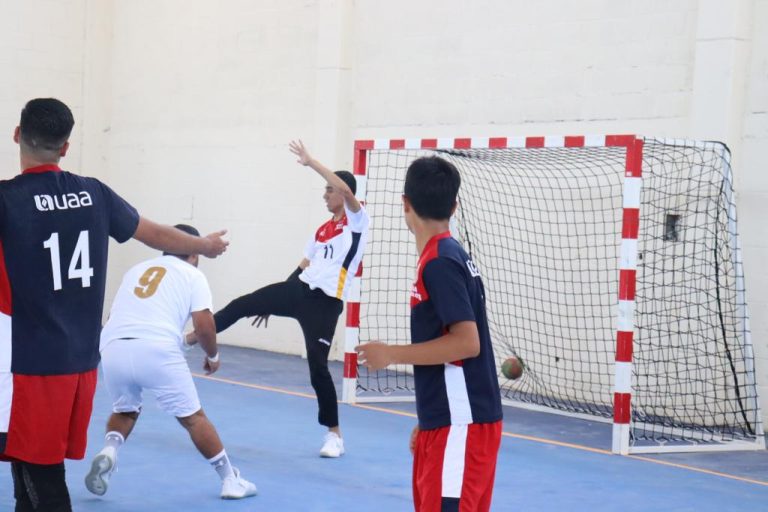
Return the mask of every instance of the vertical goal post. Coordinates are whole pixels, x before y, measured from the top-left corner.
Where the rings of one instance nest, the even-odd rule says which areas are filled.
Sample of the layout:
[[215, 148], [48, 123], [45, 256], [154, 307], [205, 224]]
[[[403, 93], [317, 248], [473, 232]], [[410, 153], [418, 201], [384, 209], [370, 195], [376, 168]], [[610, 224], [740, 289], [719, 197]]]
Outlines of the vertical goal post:
[[[358, 366], [355, 345], [369, 341], [409, 343], [407, 292], [417, 256], [401, 215], [400, 197], [406, 168], [415, 157], [436, 154], [454, 162], [462, 175], [459, 208], [450, 228], [480, 266], [488, 291], [489, 320], [498, 364], [511, 354], [522, 356], [526, 370], [519, 383], [500, 379], [506, 404], [613, 423], [612, 451], [622, 454], [663, 451], [765, 449], [757, 393], [728, 151], [723, 144], [646, 138], [633, 135], [383, 139], [355, 141], [353, 171], [358, 181], [357, 197], [365, 202], [372, 220], [368, 249], [353, 281], [347, 306], [342, 400], [348, 403], [414, 400], [410, 367], [370, 373]], [[716, 401], [715, 412], [699, 411], [701, 403]], [[698, 300], [706, 304], [692, 313]], [[646, 171], [652, 184], [646, 192]]]

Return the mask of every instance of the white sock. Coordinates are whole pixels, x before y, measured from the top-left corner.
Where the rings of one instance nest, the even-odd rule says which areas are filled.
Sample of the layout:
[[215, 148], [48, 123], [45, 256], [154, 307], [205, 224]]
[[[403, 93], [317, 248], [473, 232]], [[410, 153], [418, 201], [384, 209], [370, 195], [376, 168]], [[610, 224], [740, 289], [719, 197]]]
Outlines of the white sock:
[[225, 450], [222, 450], [219, 454], [207, 460], [213, 467], [223, 481], [226, 477], [234, 476], [234, 471]]
[[122, 445], [124, 444], [125, 440], [124, 436], [119, 432], [115, 431], [111, 431], [106, 433], [105, 438], [105, 449], [110, 449], [114, 451], [115, 457], [117, 454], [117, 452]]

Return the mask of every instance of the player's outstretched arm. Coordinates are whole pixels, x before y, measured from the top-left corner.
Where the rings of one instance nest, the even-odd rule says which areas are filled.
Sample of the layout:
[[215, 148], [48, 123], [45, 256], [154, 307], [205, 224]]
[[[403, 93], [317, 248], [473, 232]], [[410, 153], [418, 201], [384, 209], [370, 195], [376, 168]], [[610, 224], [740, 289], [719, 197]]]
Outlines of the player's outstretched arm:
[[225, 252], [229, 242], [222, 239], [227, 230], [215, 232], [203, 237], [195, 237], [173, 227], [156, 223], [141, 216], [133, 237], [152, 248], [175, 254], [201, 254], [212, 259]]
[[289, 147], [290, 151], [298, 157], [298, 161], [301, 165], [308, 166], [314, 170], [332, 186], [342, 193], [347, 208], [354, 213], [358, 212], [361, 206], [355, 195], [346, 183], [337, 176], [333, 172], [311, 156], [303, 144], [302, 140], [290, 142]]
[[197, 341], [206, 354], [206, 358], [203, 367], [207, 375], [217, 371], [220, 365], [216, 335], [216, 327], [214, 318], [212, 312], [207, 309], [191, 313], [194, 331], [194, 335]]
[[358, 345], [355, 349], [358, 353], [358, 361], [371, 370], [379, 370], [393, 364], [434, 365], [476, 357], [480, 352], [480, 341], [476, 323], [472, 321], [463, 321], [450, 325], [448, 333], [435, 339], [421, 343], [406, 345], [389, 345], [379, 342], [374, 342]]

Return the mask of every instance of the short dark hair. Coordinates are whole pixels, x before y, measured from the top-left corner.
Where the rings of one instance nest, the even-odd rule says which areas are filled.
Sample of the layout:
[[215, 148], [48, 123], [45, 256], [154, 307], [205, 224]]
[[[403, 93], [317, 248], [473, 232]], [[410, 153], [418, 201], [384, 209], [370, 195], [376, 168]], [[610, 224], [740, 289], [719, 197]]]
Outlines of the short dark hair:
[[344, 170], [340, 170], [333, 173], [341, 179], [341, 180], [345, 182], [354, 195], [356, 192], [356, 180], [353, 174], [348, 171]]
[[419, 217], [435, 220], [445, 220], [450, 218], [456, 201], [461, 183], [461, 178], [457, 169], [452, 163], [437, 156], [419, 158], [413, 161], [407, 170], [404, 187], [404, 194]]
[[19, 123], [21, 140], [30, 151], [39, 154], [58, 152], [68, 140], [74, 125], [74, 118], [68, 106], [59, 100], [52, 98], [37, 98], [29, 101], [22, 110]]
[[[199, 238], [200, 234], [198, 230], [192, 226], [184, 224], [178, 224], [173, 227], [193, 236], [198, 236]], [[190, 255], [178, 254], [167, 252], [163, 252], [163, 255], [172, 255], [184, 260], [188, 259]]]

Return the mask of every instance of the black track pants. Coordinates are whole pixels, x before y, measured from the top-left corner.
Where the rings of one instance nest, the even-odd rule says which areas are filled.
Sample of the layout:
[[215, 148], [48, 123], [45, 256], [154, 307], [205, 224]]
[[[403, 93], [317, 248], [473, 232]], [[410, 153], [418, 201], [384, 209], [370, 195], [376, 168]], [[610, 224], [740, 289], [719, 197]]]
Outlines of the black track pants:
[[11, 466], [16, 502], [15, 512], [72, 512], [70, 498], [65, 480], [65, 470], [64, 463], [49, 465], [42, 465], [23, 462], [12, 462]]
[[271, 315], [294, 318], [299, 322], [304, 336], [311, 383], [316, 393], [319, 407], [318, 421], [322, 425], [329, 427], [338, 427], [338, 411], [336, 390], [328, 368], [328, 357], [338, 318], [343, 308], [343, 301], [328, 296], [319, 289], [312, 290], [304, 283], [295, 277], [287, 281], [269, 285], [232, 301], [225, 307], [214, 315], [217, 333], [225, 330], [241, 318], [265, 315]]

